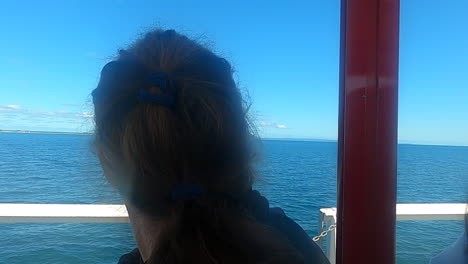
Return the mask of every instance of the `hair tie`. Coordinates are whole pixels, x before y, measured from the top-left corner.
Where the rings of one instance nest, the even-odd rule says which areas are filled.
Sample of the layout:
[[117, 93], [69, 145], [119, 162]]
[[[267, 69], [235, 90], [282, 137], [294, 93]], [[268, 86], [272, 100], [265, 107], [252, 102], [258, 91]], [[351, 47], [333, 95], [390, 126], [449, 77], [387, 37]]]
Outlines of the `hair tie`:
[[[100, 85], [93, 92], [93, 102], [95, 103], [105, 98], [101, 98], [106, 94], [103, 89], [108, 89], [105, 87], [119, 87], [122, 83], [126, 83], [129, 85], [137, 85], [137, 90], [133, 94], [136, 103], [143, 103], [163, 105], [169, 108], [174, 106], [176, 99], [176, 90], [170, 81], [168, 74], [164, 72], [149, 72], [143, 64], [133, 59], [111, 61], [104, 66], [101, 72], [101, 78]], [[152, 93], [150, 89], [155, 86], [160, 89], [160, 93]], [[127, 92], [124, 90], [120, 90], [119, 92]]]
[[171, 193], [171, 196], [172, 200], [176, 201], [183, 200], [181, 201], [190, 200], [194, 200], [199, 199], [201, 195], [205, 192], [203, 188], [196, 184], [177, 184]]
[[[175, 103], [175, 89], [169, 84], [168, 75], [163, 72], [152, 72], [147, 74], [146, 79], [146, 83], [148, 87], [144, 87], [139, 90], [138, 99], [139, 103], [150, 103], [162, 105], [169, 107], [172, 107]], [[152, 87], [157, 87], [164, 93], [152, 93], [147, 90]]]

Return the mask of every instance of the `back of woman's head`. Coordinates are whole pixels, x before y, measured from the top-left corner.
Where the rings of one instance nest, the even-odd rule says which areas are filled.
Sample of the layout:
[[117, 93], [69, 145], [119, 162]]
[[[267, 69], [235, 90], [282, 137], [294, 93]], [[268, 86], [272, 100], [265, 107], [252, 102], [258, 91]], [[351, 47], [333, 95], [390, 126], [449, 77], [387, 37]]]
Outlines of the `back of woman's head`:
[[[232, 69], [229, 63], [194, 41], [173, 31], [156, 30], [148, 33], [125, 51], [121, 51], [117, 59], [104, 67], [98, 87], [92, 92], [95, 108], [96, 138], [95, 142], [98, 154], [106, 176], [112, 185], [116, 187], [125, 199], [146, 214], [158, 218], [163, 226], [158, 245], [147, 263], [295, 263], [299, 257], [286, 240], [274, 229], [258, 222], [246, 203], [253, 183], [252, 162], [253, 153], [250, 144], [251, 130], [246, 115], [241, 95], [232, 76]], [[199, 187], [197, 197], [174, 198], [174, 190], [181, 187], [188, 188]], [[156, 80], [157, 85], [147, 81], [148, 76]]]

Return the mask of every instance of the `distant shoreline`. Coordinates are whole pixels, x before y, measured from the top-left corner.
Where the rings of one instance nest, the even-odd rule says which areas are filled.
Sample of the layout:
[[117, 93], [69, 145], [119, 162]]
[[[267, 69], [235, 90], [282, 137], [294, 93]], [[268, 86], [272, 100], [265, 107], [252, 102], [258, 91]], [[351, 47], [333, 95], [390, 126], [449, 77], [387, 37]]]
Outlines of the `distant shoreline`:
[[[0, 130], [0, 133], [4, 133], [27, 134], [35, 134], [70, 135], [82, 135], [89, 136], [94, 134], [90, 132], [64, 132], [44, 131], [40, 131], [18, 130]], [[337, 140], [323, 139], [318, 139], [296, 138], [261, 138], [261, 140], [272, 141], [287, 141], [310, 142], [314, 142], [333, 143], [337, 143]], [[463, 147], [468, 147], [467, 145], [455, 145], [439, 144], [419, 143], [403, 142], [399, 142], [398, 145], [409, 145], [430, 146]]]
[[0, 130], [0, 133], [7, 133], [26, 134], [50, 134], [69, 135], [93, 135], [93, 133], [85, 132], [62, 132], [44, 131], [38, 131], [20, 130]]
[[262, 140], [277, 141], [298, 141], [305, 142], [309, 141], [316, 142], [337, 142], [337, 140], [323, 139], [305, 138], [270, 138], [266, 137], [268, 138], [261, 138]]
[[[311, 142], [330, 143], [335, 143], [339, 142], [337, 140], [321, 139], [317, 139], [297, 138], [261, 138], [261, 140], [272, 141], [283, 141], [304, 142]], [[420, 143], [414, 142], [416, 143], [403, 141], [396, 144], [401, 145], [408, 145], [425, 146], [446, 147], [468, 147], [468, 145], [455, 145], [431, 143]]]

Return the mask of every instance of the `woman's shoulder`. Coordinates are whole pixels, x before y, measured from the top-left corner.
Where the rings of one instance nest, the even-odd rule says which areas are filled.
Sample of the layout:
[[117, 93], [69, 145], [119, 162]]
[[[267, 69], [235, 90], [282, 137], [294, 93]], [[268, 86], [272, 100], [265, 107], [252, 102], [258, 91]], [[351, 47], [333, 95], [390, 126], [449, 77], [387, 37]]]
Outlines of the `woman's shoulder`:
[[314, 242], [313, 242], [311, 238], [297, 223], [287, 216], [281, 208], [276, 207], [274, 208], [270, 208], [269, 220], [269, 224], [274, 227], [286, 236], [291, 243], [295, 248], [301, 252], [304, 257], [306, 264], [328, 264], [330, 263], [319, 246]]
[[[287, 216], [283, 210], [277, 207], [271, 208], [269, 206], [269, 201], [257, 191], [252, 191], [248, 204], [249, 208], [258, 220], [273, 227], [283, 234], [300, 253], [304, 256], [305, 264], [329, 264], [328, 260], [323, 253], [321, 249], [301, 227], [297, 223]], [[142, 264], [143, 262], [138, 249], [134, 249], [133, 251], [122, 256], [117, 264]]]
[[135, 248], [135, 249], [128, 253], [121, 256], [119, 260], [118, 264], [142, 264], [144, 263], [142, 259], [139, 251], [138, 248]]

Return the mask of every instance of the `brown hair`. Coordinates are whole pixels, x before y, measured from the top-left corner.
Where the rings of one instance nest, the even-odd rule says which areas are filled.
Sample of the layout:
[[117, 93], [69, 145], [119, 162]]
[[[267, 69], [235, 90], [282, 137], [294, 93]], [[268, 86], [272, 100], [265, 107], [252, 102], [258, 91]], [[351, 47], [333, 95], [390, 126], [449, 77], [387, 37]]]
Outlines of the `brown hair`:
[[[156, 30], [148, 33], [125, 51], [121, 51], [116, 61], [135, 60], [150, 72], [163, 72], [167, 74], [171, 86], [176, 87], [175, 105], [171, 107], [155, 104], [133, 104], [139, 80], [127, 72], [121, 73], [117, 72], [108, 77], [101, 76], [100, 83], [93, 93], [95, 108], [95, 144], [106, 176], [112, 185], [134, 205], [149, 215], [158, 217], [164, 225], [163, 232], [158, 239], [159, 243], [147, 263], [303, 263], [300, 256], [283, 235], [268, 225], [259, 223], [242, 198], [250, 192], [254, 179], [252, 164], [253, 153], [250, 142], [252, 134], [241, 95], [232, 76], [233, 72], [229, 63], [196, 42], [171, 30]], [[171, 201], [171, 192], [176, 185], [182, 183], [198, 184], [209, 194], [195, 200]], [[156, 86], [148, 91], [158, 94], [163, 93]]]

